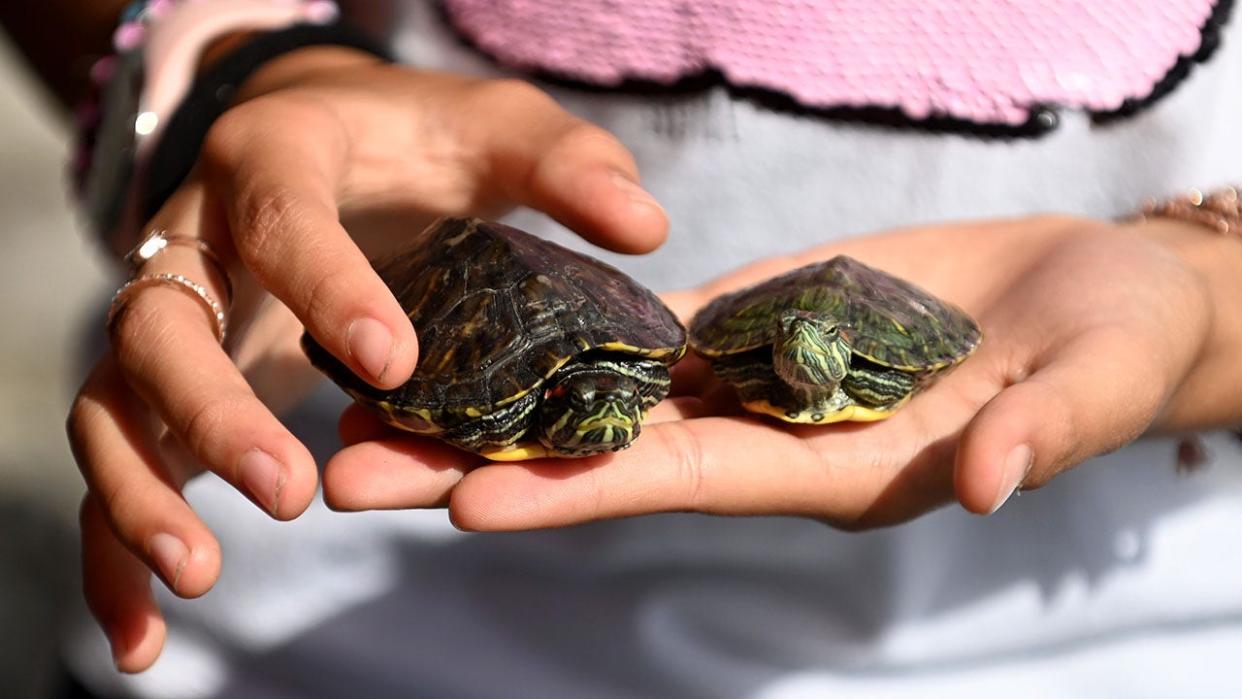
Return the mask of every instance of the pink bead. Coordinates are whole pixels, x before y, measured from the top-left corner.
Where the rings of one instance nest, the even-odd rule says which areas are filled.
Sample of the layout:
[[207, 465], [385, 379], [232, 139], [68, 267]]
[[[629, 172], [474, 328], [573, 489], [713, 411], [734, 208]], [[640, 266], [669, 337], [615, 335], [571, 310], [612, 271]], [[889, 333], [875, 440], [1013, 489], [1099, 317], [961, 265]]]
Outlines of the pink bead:
[[176, 6], [174, 0], [153, 0], [146, 6], [146, 13], [152, 17], [159, 18], [164, 16]]
[[140, 46], [145, 36], [145, 28], [140, 22], [128, 22], [119, 26], [115, 32], [113, 38], [114, 49], [119, 52], [125, 52], [133, 50]]
[[335, 2], [327, 0], [315, 0], [306, 4], [303, 11], [308, 21], [319, 24], [326, 24], [335, 20], [339, 15], [339, 10]]
[[113, 78], [116, 72], [118, 60], [116, 56], [111, 55], [102, 57], [94, 62], [91, 67], [89, 74], [91, 79], [94, 84], [99, 85], [105, 84]]

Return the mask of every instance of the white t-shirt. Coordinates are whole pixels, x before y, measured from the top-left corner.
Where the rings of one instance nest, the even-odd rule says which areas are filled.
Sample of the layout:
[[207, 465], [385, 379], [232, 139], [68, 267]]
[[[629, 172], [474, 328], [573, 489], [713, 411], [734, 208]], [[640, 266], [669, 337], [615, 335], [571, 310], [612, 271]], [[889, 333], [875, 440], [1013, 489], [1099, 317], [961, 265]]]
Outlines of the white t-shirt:
[[[114, 673], [103, 637], [83, 615], [68, 636], [72, 670], [98, 690], [149, 696], [689, 697], [960, 696], [1242, 696], [1242, 677], [1234, 670], [1242, 652], [1242, 447], [1225, 434], [1206, 435], [1211, 464], [1190, 476], [1175, 473], [1172, 440], [1146, 440], [1078, 467], [1040, 490], [1015, 496], [995, 515], [981, 519], [952, 506], [891, 529], [849, 535], [803, 519], [658, 515], [534, 533], [462, 534], [438, 511], [333, 514], [318, 502], [294, 523], [275, 523], [217, 478], [200, 478], [186, 493], [225, 547], [223, 578], [207, 597], [186, 602], [158, 589], [169, 620], [169, 645], [152, 671], [131, 678]], [[1163, 99], [1137, 115], [1102, 127], [1080, 113], [1062, 112], [1060, 128], [1039, 138], [1000, 140], [851, 124], [767, 109], [720, 88], [653, 97], [547, 87], [563, 106], [610, 129], [635, 152], [645, 183], [669, 211], [673, 233], [664, 248], [641, 259], [594, 252], [659, 290], [691, 286], [745, 263], [841, 237], [913, 223], [1058, 211], [1104, 218], [1124, 213], [1145, 197], [1242, 179], [1242, 34], [1235, 22], [1218, 53]], [[445, 31], [437, 12], [410, 2], [398, 19], [398, 51], [412, 63], [478, 74], [501, 74], [497, 66]], [[331, 453], [342, 395], [327, 385], [289, 419], [319, 455]], [[582, 249], [589, 247], [538, 214], [520, 212], [512, 223]]]

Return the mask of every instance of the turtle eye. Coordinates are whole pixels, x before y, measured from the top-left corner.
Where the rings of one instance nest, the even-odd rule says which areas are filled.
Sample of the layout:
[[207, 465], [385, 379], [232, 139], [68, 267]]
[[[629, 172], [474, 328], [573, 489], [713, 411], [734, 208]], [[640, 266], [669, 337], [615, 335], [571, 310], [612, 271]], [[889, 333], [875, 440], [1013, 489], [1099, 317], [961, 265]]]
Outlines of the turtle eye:
[[834, 322], [826, 333], [835, 336], [840, 335], [848, 338], [851, 327], [847, 322]]

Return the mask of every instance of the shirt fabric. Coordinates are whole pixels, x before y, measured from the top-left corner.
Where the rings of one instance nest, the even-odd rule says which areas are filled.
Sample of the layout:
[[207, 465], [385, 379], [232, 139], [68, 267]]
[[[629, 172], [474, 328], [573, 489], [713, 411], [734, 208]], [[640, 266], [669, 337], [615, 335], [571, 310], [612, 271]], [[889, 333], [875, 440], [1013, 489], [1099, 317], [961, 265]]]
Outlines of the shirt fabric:
[[[532, 533], [464, 534], [454, 530], [441, 510], [335, 514], [318, 503], [292, 524], [274, 522], [220, 480], [204, 476], [188, 486], [187, 497], [222, 540], [225, 572], [205, 598], [186, 601], [157, 590], [169, 620], [169, 645], [152, 671], [133, 677], [116, 676], [101, 635], [83, 615], [70, 631], [67, 651], [73, 670], [99, 690], [154, 697], [751, 697], [803, 699], [844, 692], [849, 696], [1239, 696], [1242, 683], [1234, 669], [1242, 651], [1242, 448], [1225, 434], [1208, 434], [1209, 465], [1188, 476], [1174, 472], [1175, 442], [1150, 438], [1069, 471], [1038, 491], [1015, 495], [998, 513], [983, 519], [952, 505], [898, 527], [848, 534], [802, 518], [657, 515]], [[637, 157], [645, 184], [670, 212], [670, 241], [650, 256], [630, 257], [590, 251], [659, 290], [692, 286], [748, 262], [867, 232], [912, 224], [1057, 212], [1108, 218], [1131, 210], [1145, 197], [1242, 180], [1242, 32], [1227, 26], [1221, 49], [1164, 98], [1134, 116], [1100, 126], [1075, 110], [1062, 111], [1060, 127], [1038, 138], [997, 139], [859, 124], [772, 109], [721, 88], [642, 96], [543, 84], [569, 110], [614, 132]], [[396, 50], [412, 64], [480, 75], [507, 73], [446, 29], [443, 16], [422, 2], [395, 7]], [[335, 418], [346, 399], [327, 385], [289, 419], [321, 459], [334, 449]], [[509, 222], [579, 249], [591, 248], [538, 213], [517, 212]]]

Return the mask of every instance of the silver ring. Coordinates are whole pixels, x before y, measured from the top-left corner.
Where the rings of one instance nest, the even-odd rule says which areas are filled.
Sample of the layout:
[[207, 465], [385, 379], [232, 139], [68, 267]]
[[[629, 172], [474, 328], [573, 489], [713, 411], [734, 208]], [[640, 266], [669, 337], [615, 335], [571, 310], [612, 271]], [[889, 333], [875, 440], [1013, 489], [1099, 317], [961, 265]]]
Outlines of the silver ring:
[[153, 286], [165, 286], [179, 289], [190, 294], [206, 307], [215, 322], [214, 331], [219, 342], [223, 343], [226, 336], [227, 328], [224, 308], [208, 291], [205, 287], [179, 274], [164, 273], [141, 275], [131, 278], [114, 293], [106, 319], [106, 326], [111, 333], [116, 317], [137, 292]]
[[198, 251], [213, 267], [220, 278], [225, 291], [225, 307], [232, 306], [233, 290], [231, 279], [224, 264], [220, 258], [206, 241], [197, 237], [172, 234], [165, 229], [157, 228], [151, 230], [145, 238], [126, 254], [124, 261], [135, 274], [148, 262], [172, 246], [190, 247]]

